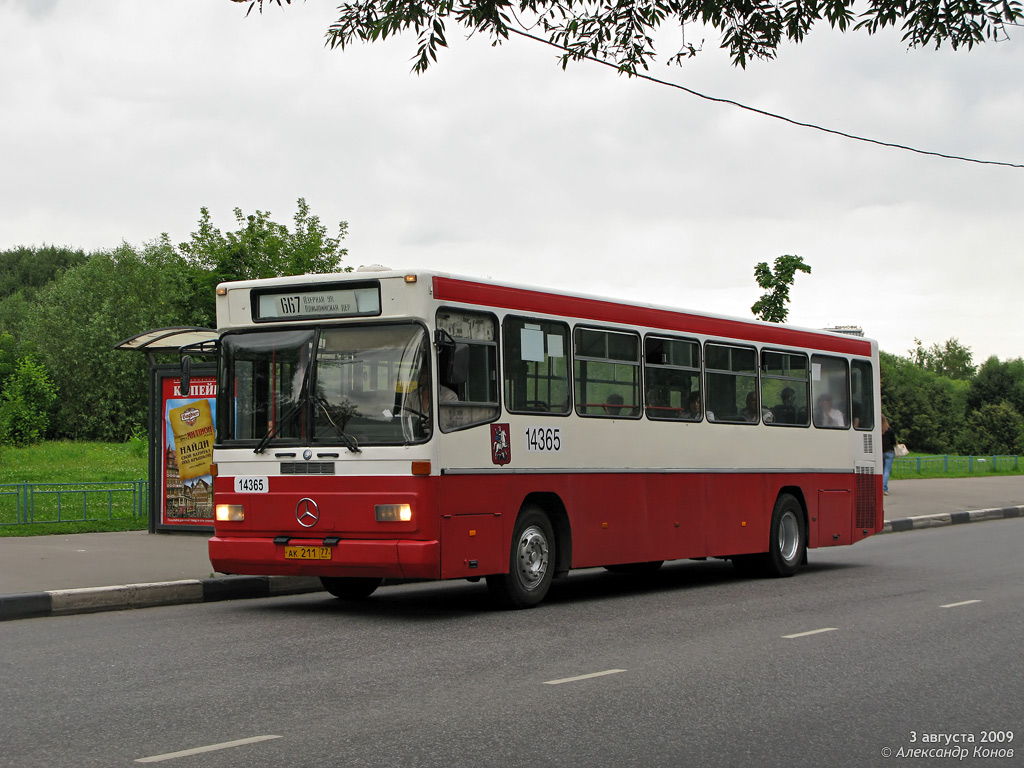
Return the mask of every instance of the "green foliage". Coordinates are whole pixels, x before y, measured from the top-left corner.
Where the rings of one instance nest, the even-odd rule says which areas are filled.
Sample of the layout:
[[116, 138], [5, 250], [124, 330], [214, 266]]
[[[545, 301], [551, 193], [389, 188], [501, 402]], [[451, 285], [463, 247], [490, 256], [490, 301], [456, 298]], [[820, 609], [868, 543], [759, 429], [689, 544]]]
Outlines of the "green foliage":
[[141, 252], [126, 244], [110, 252], [94, 254], [85, 263], [67, 271], [40, 292], [34, 309], [23, 328], [24, 338], [33, 345], [52, 376], [60, 396], [52, 415], [52, 432], [55, 436], [123, 442], [133, 430], [147, 424], [148, 396], [147, 363], [142, 355], [113, 351], [116, 343], [147, 329], [194, 323], [196, 318], [189, 279], [189, 266], [164, 239], [143, 247]]
[[0, 442], [11, 443], [17, 446], [25, 446], [38, 442], [45, 434], [49, 421], [48, 410], [58, 395], [44, 367], [29, 359], [23, 357], [17, 364], [13, 373], [7, 377], [0, 395]]
[[179, 245], [179, 249], [192, 267], [192, 282], [203, 320], [199, 325], [215, 326], [215, 289], [218, 283], [226, 281], [342, 271], [341, 262], [347, 251], [339, 246], [347, 233], [347, 222], [338, 223], [338, 237], [330, 237], [319, 217], [310, 214], [310, 208], [304, 198], [298, 198], [293, 232], [285, 225], [271, 221], [269, 212], [258, 211], [246, 216], [239, 207], [233, 210], [238, 230], [225, 234], [213, 226], [209, 209], [202, 207], [197, 231], [193, 232], [189, 241]]
[[[869, 0], [854, 12], [852, 0], [838, 0], [829, 3], [786, 0], [753, 3], [743, 0], [639, 0], [627, 3], [610, 0], [519, 0], [512, 2], [489, 0], [413, 0], [398, 3], [391, 0], [355, 0], [339, 5], [340, 16], [330, 27], [326, 35], [329, 46], [342, 48], [357, 41], [372, 42], [412, 30], [418, 39], [413, 71], [424, 72], [437, 57], [438, 48], [446, 47], [445, 25], [449, 20], [465, 28], [467, 34], [485, 34], [496, 45], [526, 27], [546, 37], [546, 42], [564, 50], [560, 63], [591, 57], [614, 63], [622, 73], [645, 71], [656, 56], [655, 40], [663, 26], [668, 30], [714, 28], [735, 65], [744, 67], [751, 58], [772, 59], [782, 41], [801, 42], [814, 26], [824, 24], [841, 31], [857, 29], [872, 35], [888, 27], [902, 27], [904, 40], [912, 47], [947, 44], [954, 49], [1007, 38], [1007, 29], [1024, 18], [1020, 4], [1014, 0], [980, 0], [970, 3], [949, 3], [944, 0], [923, 0], [909, 3], [890, 0]], [[685, 43], [667, 59], [671, 64], [697, 54], [699, 47]], [[265, 0], [233, 0], [254, 7], [262, 8]]]
[[992, 355], [980, 368], [972, 380], [967, 405], [973, 410], [982, 408], [985, 404], [997, 404], [1006, 401], [1019, 413], [1024, 414], [1024, 359], [1017, 358], [1002, 362]]
[[1005, 454], [1018, 455], [1024, 452], [1024, 417], [1009, 403], [1004, 401], [1000, 403], [987, 403], [971, 413], [957, 440], [957, 451], [969, 455], [986, 455]]
[[915, 338], [915, 348], [909, 351], [911, 360], [920, 367], [953, 379], [968, 380], [974, 376], [977, 368], [973, 363], [971, 349], [961, 344], [955, 337], [946, 341], [944, 345], [933, 344], [930, 348], [925, 349], [920, 339]]
[[760, 262], [755, 267], [754, 274], [759, 287], [767, 291], [751, 308], [752, 313], [764, 321], [780, 323], [785, 321], [788, 316], [789, 293], [797, 271], [811, 274], [811, 267], [805, 263], [801, 257], [794, 255], [782, 255], [775, 259], [774, 268], [770, 269], [766, 262]]
[[965, 419], [969, 383], [951, 379], [920, 367], [909, 359], [882, 352], [880, 356], [880, 368], [882, 399], [882, 409], [897, 433], [898, 438], [916, 451], [941, 454], [952, 452]]
[[127, 441], [127, 443], [131, 455], [136, 458], [148, 458], [149, 437], [146, 431], [140, 428], [134, 428]]
[[84, 263], [87, 257], [83, 251], [51, 246], [35, 247], [22, 247], [0, 251], [0, 300], [20, 291], [30, 300], [35, 292], [50, 282], [59, 274], [69, 268]]
[[7, 378], [14, 373], [17, 361], [16, 350], [16, 343], [14, 337], [8, 333], [0, 331], [0, 392], [3, 391], [4, 384]]
[[[94, 253], [51, 248], [22, 248], [0, 253], [0, 363], [0, 385], [11, 376], [17, 359], [30, 358], [44, 366], [59, 396], [49, 411], [49, 437], [125, 442], [148, 423], [148, 366], [144, 355], [113, 350], [116, 343], [149, 329], [182, 325], [215, 326], [215, 286], [222, 281], [342, 270], [341, 261], [348, 252], [340, 246], [348, 224], [341, 222], [334, 238], [301, 197], [291, 228], [273, 221], [267, 211], [247, 216], [235, 209], [236, 230], [224, 234], [214, 226], [208, 209], [202, 208], [197, 231], [177, 249], [166, 235], [139, 248], [124, 243], [113, 250]], [[27, 424], [27, 412], [8, 405], [9, 423]]]

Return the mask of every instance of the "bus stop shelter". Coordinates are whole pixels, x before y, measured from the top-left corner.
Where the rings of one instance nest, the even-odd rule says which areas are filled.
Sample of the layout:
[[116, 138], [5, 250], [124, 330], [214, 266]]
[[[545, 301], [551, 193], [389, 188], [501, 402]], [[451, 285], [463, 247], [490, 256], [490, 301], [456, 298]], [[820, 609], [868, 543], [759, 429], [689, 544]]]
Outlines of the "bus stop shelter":
[[192, 365], [188, 392], [181, 392], [181, 364], [156, 362], [159, 354], [211, 356], [215, 353], [216, 330], [199, 327], [176, 327], [149, 330], [118, 343], [114, 349], [145, 353], [149, 367], [149, 394], [148, 423], [149, 445], [149, 529], [151, 533], [177, 531], [211, 531], [213, 526], [212, 451], [215, 434], [216, 366], [212, 362]]

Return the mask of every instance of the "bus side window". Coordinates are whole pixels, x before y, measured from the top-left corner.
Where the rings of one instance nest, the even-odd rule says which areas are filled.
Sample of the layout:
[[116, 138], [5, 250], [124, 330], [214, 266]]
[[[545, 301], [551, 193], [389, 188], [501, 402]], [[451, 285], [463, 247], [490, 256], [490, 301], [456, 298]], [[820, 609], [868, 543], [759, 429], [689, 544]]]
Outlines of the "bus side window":
[[823, 355], [812, 355], [812, 373], [813, 421], [815, 427], [830, 429], [844, 429], [850, 427], [849, 380], [849, 371], [846, 359]]
[[809, 373], [808, 358], [804, 354], [767, 350], [763, 350], [761, 356], [761, 398], [764, 409], [764, 423], [776, 426], [808, 426]]
[[497, 321], [492, 314], [442, 308], [437, 311], [436, 324], [443, 339], [437, 357], [440, 385], [455, 393], [457, 401], [441, 396], [437, 405], [439, 425], [443, 433], [493, 421], [500, 415], [497, 387]]
[[570, 413], [570, 395], [568, 365], [568, 328], [567, 324], [520, 317], [509, 316], [503, 320], [503, 362], [505, 403], [508, 412], [563, 415]]
[[648, 418], [654, 420], [698, 420], [700, 416], [699, 408], [694, 412], [689, 405], [700, 397], [700, 346], [696, 340], [654, 336], [647, 336], [644, 341], [645, 411]]
[[851, 364], [851, 391], [853, 428], [864, 430], [872, 430], [874, 426], [873, 370], [870, 361], [864, 360], [853, 360]]
[[640, 417], [640, 349], [639, 336], [632, 333], [576, 326], [574, 330], [574, 359], [575, 407], [578, 415], [628, 419]]
[[706, 392], [707, 398], [705, 405], [708, 421], [754, 424], [760, 421], [757, 399], [757, 354], [755, 349], [722, 344], [706, 343], [705, 348]]

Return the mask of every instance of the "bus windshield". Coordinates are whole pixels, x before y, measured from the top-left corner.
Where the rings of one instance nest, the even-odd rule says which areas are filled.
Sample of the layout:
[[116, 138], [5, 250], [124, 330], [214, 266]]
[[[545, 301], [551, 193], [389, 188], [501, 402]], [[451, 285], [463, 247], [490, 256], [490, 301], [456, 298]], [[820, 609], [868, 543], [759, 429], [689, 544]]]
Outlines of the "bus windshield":
[[422, 441], [430, 437], [428, 357], [429, 342], [425, 329], [420, 324], [404, 323], [226, 334], [222, 339], [218, 436], [222, 444], [255, 442], [259, 453], [267, 444], [296, 444], [342, 445], [355, 452], [365, 445], [395, 445]]

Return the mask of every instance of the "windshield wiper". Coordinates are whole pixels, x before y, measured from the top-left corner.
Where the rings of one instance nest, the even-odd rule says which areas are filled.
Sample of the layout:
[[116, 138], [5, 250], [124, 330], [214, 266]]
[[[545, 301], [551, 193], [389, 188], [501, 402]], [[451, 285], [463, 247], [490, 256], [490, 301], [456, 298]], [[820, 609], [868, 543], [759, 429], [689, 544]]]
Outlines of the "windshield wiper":
[[305, 398], [300, 398], [284, 415], [273, 424], [254, 449], [254, 453], [259, 454], [263, 453], [271, 439], [277, 434], [281, 426], [293, 420], [305, 405]]
[[353, 453], [361, 453], [358, 442], [354, 437], [345, 432], [343, 427], [335, 422], [331, 414], [331, 404], [323, 397], [319, 397], [316, 402], [322, 410], [328, 421], [349, 451]]

